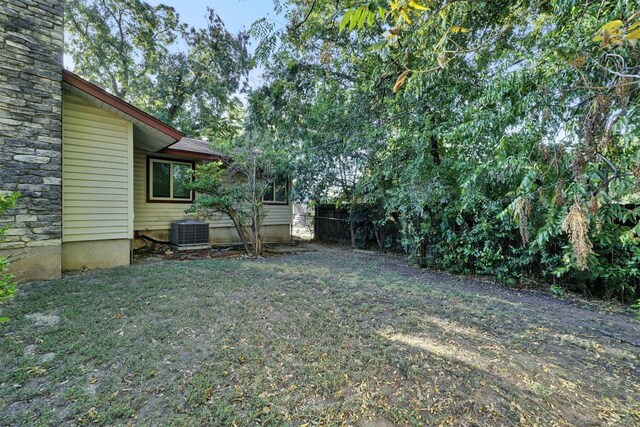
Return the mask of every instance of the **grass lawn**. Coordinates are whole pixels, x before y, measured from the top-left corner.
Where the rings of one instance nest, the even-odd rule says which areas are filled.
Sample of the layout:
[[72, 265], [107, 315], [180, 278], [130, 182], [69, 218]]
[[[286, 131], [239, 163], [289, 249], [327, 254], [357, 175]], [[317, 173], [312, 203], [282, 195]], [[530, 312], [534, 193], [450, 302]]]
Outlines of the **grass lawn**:
[[272, 257], [258, 261], [241, 259], [159, 262], [80, 274], [22, 287], [17, 298], [4, 312], [14, 320], [0, 329], [0, 425], [343, 425], [375, 426], [414, 425], [492, 426], [503, 425], [553, 426], [640, 425], [640, 323], [626, 315], [608, 313], [539, 294], [511, 290], [473, 280], [416, 270], [397, 258], [359, 254], [337, 248], [321, 248], [316, 252]]

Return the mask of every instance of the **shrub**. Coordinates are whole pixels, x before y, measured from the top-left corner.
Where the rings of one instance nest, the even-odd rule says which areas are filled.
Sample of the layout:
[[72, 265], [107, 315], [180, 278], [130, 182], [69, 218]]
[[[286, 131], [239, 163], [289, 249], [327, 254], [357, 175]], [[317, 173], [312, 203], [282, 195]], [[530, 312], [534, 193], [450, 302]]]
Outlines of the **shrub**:
[[[0, 305], [4, 304], [11, 300], [15, 293], [17, 284], [13, 274], [7, 272], [9, 261], [7, 257], [0, 257]], [[7, 211], [14, 206], [20, 194], [18, 193], [14, 193], [9, 196], [4, 195], [0, 195], [0, 218]], [[3, 239], [2, 238], [9, 226], [0, 227], [0, 243]], [[8, 322], [8, 318], [4, 317], [0, 317], [0, 323]]]

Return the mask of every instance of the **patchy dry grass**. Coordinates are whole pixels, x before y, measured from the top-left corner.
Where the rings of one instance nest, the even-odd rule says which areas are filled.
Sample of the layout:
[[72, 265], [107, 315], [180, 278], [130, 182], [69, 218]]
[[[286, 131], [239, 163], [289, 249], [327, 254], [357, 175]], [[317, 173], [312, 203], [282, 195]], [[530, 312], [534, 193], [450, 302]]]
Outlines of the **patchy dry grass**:
[[156, 263], [89, 273], [25, 287], [6, 313], [14, 320], [1, 330], [0, 425], [96, 424], [101, 425], [350, 425], [373, 426], [408, 425], [536, 425], [545, 426], [640, 425], [640, 341], [640, 324], [629, 317], [588, 309], [543, 295], [521, 293], [478, 282], [414, 270], [399, 260], [331, 249], [310, 253], [260, 260], [212, 260]]

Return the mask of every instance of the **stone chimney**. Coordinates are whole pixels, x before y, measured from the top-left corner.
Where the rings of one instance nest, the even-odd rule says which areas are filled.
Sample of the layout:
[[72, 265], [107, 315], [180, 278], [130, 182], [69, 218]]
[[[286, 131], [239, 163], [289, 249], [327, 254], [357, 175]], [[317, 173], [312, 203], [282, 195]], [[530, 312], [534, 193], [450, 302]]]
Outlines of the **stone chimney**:
[[22, 281], [60, 277], [61, 264], [61, 204], [62, 98], [63, 18], [64, 0], [1, 0], [0, 17], [0, 193], [19, 191], [22, 195], [17, 206], [0, 219], [0, 226], [9, 225], [5, 241], [0, 243], [0, 256], [10, 256], [10, 270]]

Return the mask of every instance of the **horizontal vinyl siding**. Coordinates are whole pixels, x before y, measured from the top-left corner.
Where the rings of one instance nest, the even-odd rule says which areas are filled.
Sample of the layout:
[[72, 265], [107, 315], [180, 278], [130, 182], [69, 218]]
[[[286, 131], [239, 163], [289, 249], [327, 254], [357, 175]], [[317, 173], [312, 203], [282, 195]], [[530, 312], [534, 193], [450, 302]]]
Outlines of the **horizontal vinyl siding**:
[[65, 92], [63, 99], [63, 242], [121, 239], [132, 238], [131, 218], [132, 214], [132, 187], [131, 183], [132, 167], [132, 125], [125, 120], [89, 104], [77, 97]]
[[[170, 228], [171, 221], [188, 218], [194, 218], [203, 219], [195, 215], [188, 215], [184, 212], [190, 205], [185, 203], [177, 203], [147, 202], [147, 153], [141, 152], [134, 152], [134, 227], [135, 231], [154, 230], [166, 230]], [[290, 224], [292, 218], [290, 205], [267, 205], [266, 210], [267, 214], [263, 225]], [[212, 228], [219, 227], [233, 227], [233, 223], [226, 215], [218, 214], [205, 220], [210, 223]]]
[[153, 230], [165, 230], [170, 228], [170, 222], [175, 220], [194, 217], [188, 215], [184, 212], [190, 205], [186, 203], [165, 203], [159, 202], [147, 203], [147, 157], [146, 153], [140, 152], [134, 152], [134, 228], [136, 231]]
[[272, 205], [265, 205], [266, 215], [264, 219], [263, 225], [273, 225], [292, 224], [292, 209], [291, 204], [283, 205]]

